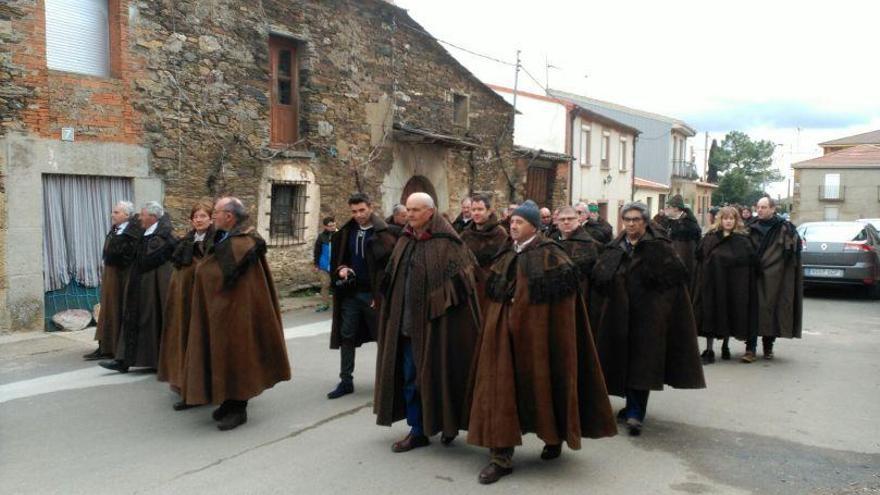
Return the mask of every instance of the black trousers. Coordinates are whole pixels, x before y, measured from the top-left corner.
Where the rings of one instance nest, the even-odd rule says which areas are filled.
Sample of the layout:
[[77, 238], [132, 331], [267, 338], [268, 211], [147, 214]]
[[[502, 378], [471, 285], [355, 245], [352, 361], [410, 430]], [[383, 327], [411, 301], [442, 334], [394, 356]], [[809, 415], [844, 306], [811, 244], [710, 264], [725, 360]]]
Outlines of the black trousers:
[[372, 294], [368, 292], [358, 292], [342, 299], [340, 311], [342, 320], [340, 331], [341, 342], [340, 347], [341, 366], [339, 378], [344, 382], [351, 383], [353, 379], [353, 375], [355, 364], [355, 348], [354, 341], [361, 326], [366, 324], [367, 319], [375, 316], [373, 310], [370, 306], [372, 301]]

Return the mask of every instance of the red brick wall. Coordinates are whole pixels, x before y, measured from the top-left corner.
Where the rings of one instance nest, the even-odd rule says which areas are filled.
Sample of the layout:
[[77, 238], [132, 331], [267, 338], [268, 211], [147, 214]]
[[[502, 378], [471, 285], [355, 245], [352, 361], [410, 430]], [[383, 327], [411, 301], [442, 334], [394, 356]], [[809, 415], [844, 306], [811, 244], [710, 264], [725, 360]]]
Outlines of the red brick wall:
[[33, 90], [33, 95], [21, 113], [21, 121], [25, 130], [45, 138], [60, 138], [61, 127], [74, 127], [77, 141], [90, 141], [139, 143], [142, 132], [138, 117], [131, 104], [131, 79], [136, 66], [127, 47], [128, 18], [126, 14], [129, 0], [109, 0], [111, 61], [111, 78], [104, 78], [49, 70], [46, 65], [45, 9], [43, 0], [15, 2], [23, 15], [11, 22], [13, 31], [24, 34], [24, 40], [12, 46], [12, 62], [25, 72], [20, 84]]

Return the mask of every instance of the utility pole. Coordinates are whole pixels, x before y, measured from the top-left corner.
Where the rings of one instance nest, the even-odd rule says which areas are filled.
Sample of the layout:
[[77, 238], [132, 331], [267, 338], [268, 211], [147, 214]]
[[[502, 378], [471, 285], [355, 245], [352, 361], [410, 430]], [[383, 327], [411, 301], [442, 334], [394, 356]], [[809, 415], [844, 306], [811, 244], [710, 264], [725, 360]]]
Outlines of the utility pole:
[[517, 107], [517, 100], [518, 80], [519, 74], [521, 67], [521, 62], [520, 58], [521, 50], [517, 50], [516, 55], [515, 77], [514, 81], [513, 96], [513, 118], [511, 124], [512, 131], [515, 127], [515, 118]]
[[706, 180], [708, 180], [708, 173], [709, 141], [709, 134], [707, 130], [705, 133], [704, 156], [704, 167], [703, 171], [706, 176]]

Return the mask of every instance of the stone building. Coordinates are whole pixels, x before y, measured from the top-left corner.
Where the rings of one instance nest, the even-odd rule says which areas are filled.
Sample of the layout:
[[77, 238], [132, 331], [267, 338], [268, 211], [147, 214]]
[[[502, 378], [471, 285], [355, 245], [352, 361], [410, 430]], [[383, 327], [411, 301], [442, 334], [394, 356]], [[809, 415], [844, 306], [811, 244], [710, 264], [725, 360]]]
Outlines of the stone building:
[[840, 146], [835, 150], [816, 158], [791, 164], [794, 171], [794, 192], [792, 200], [791, 218], [796, 224], [814, 221], [848, 221], [866, 218], [880, 218], [880, 144], [859, 144], [850, 146]]
[[[332, 214], [345, 221], [349, 193], [360, 190], [370, 194], [385, 213], [408, 192], [423, 190], [435, 196], [440, 210], [455, 215], [461, 198], [472, 192], [489, 192], [503, 202], [523, 193], [526, 171], [516, 165], [511, 133], [512, 107], [470, 73], [402, 9], [382, 0], [251, 1], [225, 0], [10, 0], [0, 5], [0, 319], [0, 329], [42, 329], [51, 299], [48, 271], [58, 272], [71, 285], [82, 285], [82, 266], [92, 262], [108, 224], [92, 227], [90, 242], [76, 242], [83, 234], [77, 215], [98, 224], [110, 215], [106, 205], [120, 199], [163, 201], [181, 233], [193, 201], [228, 194], [239, 196], [250, 208], [251, 220], [270, 245], [269, 257], [278, 284], [287, 289], [311, 284], [311, 248], [321, 217]], [[46, 190], [97, 197], [93, 207], [64, 208], [65, 202]], [[59, 242], [65, 243], [69, 257], [47, 264], [47, 253]], [[65, 304], [83, 304], [90, 292], [70, 293], [64, 286]], [[80, 261], [87, 243], [90, 260]]]

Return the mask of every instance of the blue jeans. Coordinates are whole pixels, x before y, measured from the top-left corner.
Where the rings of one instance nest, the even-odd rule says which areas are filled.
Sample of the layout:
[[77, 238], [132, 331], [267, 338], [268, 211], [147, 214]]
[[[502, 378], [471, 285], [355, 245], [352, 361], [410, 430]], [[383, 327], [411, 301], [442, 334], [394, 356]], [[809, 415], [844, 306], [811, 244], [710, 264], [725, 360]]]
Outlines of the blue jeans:
[[626, 418], [629, 419], [633, 418], [643, 422], [646, 414], [648, 399], [650, 391], [646, 390], [637, 390], [628, 388], [625, 390], [626, 406]]
[[406, 403], [406, 413], [407, 423], [411, 428], [410, 434], [414, 436], [424, 436], [422, 420], [422, 408], [417, 383], [417, 369], [414, 360], [411, 341], [408, 337], [401, 339], [403, 364], [404, 382], [404, 395]]

